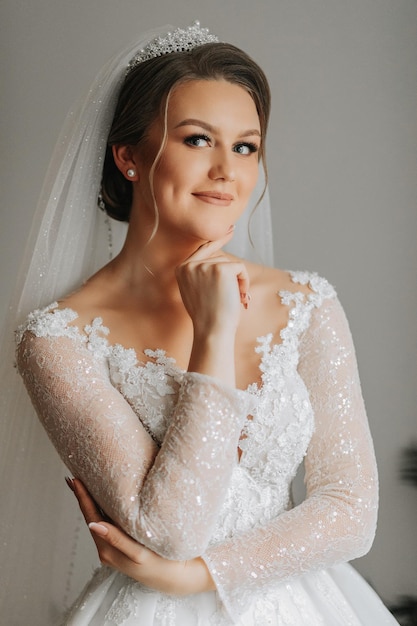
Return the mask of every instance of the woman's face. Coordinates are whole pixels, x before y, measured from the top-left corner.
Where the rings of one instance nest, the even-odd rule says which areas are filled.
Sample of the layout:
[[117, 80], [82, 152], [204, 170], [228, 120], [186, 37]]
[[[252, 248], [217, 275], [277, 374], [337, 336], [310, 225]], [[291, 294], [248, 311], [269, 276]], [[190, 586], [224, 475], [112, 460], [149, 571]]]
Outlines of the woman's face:
[[[240, 86], [221, 80], [198, 80], [179, 85], [173, 92], [169, 101], [167, 116], [167, 133], [166, 144], [154, 174], [154, 191], [160, 219], [158, 231], [166, 229], [172, 242], [175, 237], [195, 239], [199, 242], [220, 239], [228, 233], [244, 210], [258, 178], [258, 159], [261, 140], [260, 123], [254, 102], [249, 94]], [[149, 216], [149, 220], [154, 220], [154, 211], [149, 182], [149, 170], [160, 147], [163, 135], [163, 122], [157, 119], [151, 127], [146, 143], [137, 148], [135, 156], [139, 181], [136, 186], [140, 214]]]

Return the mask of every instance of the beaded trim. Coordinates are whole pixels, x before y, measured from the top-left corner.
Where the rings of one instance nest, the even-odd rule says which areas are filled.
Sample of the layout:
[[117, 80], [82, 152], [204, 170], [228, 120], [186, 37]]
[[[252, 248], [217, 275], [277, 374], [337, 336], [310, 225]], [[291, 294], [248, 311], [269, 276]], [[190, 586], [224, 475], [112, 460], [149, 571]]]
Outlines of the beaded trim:
[[204, 44], [219, 41], [217, 37], [209, 33], [208, 28], [201, 28], [199, 21], [195, 21], [192, 25], [185, 29], [177, 28], [173, 32], [169, 32], [164, 36], [158, 36], [150, 42], [132, 58], [128, 65], [127, 72], [129, 72], [135, 67], [145, 61], [174, 52], [185, 52]]

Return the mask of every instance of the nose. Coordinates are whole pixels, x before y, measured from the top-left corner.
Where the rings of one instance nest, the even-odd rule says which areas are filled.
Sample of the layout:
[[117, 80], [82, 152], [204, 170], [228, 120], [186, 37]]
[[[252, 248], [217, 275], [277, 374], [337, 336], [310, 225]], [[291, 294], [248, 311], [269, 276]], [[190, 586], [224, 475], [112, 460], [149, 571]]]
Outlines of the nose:
[[216, 153], [210, 166], [209, 177], [213, 180], [223, 180], [227, 182], [233, 182], [236, 178], [236, 174], [233, 162], [233, 154], [229, 154], [222, 150], [217, 152]]

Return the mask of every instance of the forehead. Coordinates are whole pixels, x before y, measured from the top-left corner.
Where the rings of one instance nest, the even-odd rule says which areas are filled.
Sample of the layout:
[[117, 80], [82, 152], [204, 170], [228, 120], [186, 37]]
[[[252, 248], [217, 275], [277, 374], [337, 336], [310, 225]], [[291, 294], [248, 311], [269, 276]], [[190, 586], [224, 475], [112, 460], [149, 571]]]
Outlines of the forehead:
[[169, 126], [188, 118], [204, 120], [212, 124], [221, 123], [229, 124], [233, 121], [233, 126], [246, 128], [256, 128], [260, 130], [259, 118], [254, 101], [249, 93], [242, 86], [222, 80], [195, 80], [182, 83], [175, 87], [171, 94], [168, 105], [167, 116]]

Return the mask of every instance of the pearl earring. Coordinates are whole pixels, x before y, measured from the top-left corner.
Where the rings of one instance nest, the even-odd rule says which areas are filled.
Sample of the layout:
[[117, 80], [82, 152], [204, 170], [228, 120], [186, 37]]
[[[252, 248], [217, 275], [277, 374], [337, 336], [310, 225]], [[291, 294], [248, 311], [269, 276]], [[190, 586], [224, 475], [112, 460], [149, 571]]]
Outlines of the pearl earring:
[[133, 177], [137, 174], [136, 173], [134, 169], [128, 169], [126, 173], [128, 177], [132, 178]]

